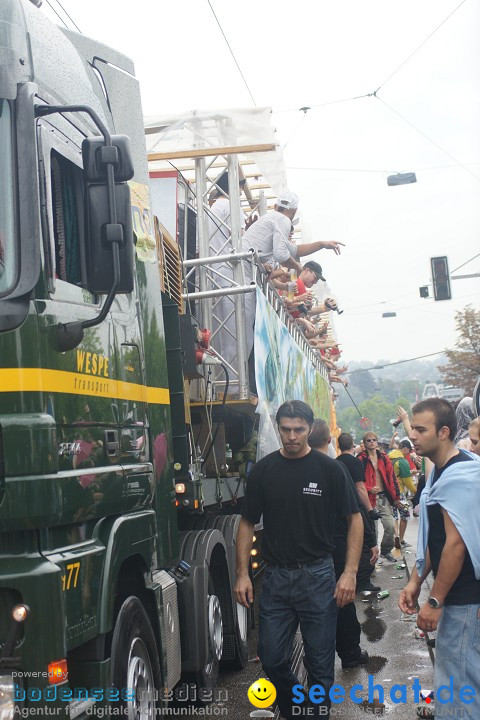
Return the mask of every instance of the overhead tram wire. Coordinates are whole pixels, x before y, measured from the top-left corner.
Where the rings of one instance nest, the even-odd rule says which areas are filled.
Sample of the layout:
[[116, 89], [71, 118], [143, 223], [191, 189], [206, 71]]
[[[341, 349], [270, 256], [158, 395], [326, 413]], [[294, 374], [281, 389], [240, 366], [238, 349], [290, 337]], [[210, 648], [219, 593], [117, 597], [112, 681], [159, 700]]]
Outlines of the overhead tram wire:
[[[414, 310], [418, 313], [427, 313], [433, 315], [438, 318], [441, 317], [447, 317], [451, 316], [450, 311], [442, 312], [441, 308], [436, 307], [436, 304], [432, 304], [427, 307], [419, 307], [418, 302], [417, 304], [408, 306], [401, 306], [396, 303], [395, 307], [397, 311]], [[359, 312], [354, 312], [349, 311], [349, 317], [359, 317], [377, 315], [380, 310], [374, 310]], [[455, 299], [458, 300], [474, 297], [478, 298], [478, 293], [470, 293], [462, 296], [456, 296]], [[364, 308], [369, 306], [360, 306]]]
[[[286, 165], [286, 170], [303, 171], [339, 172], [366, 173], [383, 174], [395, 172], [394, 168], [389, 170], [383, 169], [350, 168], [335, 168], [308, 166], [290, 166]], [[423, 172], [446, 169], [459, 167], [458, 163], [453, 163], [453, 164], [418, 167], [416, 171], [419, 172]], [[472, 165], [479, 165], [480, 161], [475, 162], [465, 163], [463, 164], [467, 166]]]
[[303, 114], [299, 122], [285, 143], [282, 148], [282, 151], [284, 151], [290, 142], [296, 134], [298, 131], [301, 125], [302, 125], [307, 113], [307, 110], [305, 109]]
[[[373, 93], [366, 93], [366, 94], [330, 101], [325, 102], [312, 105], [306, 106], [308, 110], [331, 105], [339, 104], [356, 100], [372, 96]], [[304, 107], [300, 108], [294, 108], [279, 110], [274, 110], [272, 114], [280, 114], [293, 112], [304, 111]]]
[[421, 49], [442, 26], [449, 20], [466, 1], [467, 0], [462, 0], [458, 6], [444, 19], [436, 29], [431, 32], [428, 36], [396, 69], [381, 83], [375, 92], [377, 93], [417, 52]]
[[479, 257], [480, 257], [480, 253], [478, 254], [466, 261], [462, 264], [454, 269], [450, 271], [450, 275], [460, 269], [474, 260]]
[[[81, 34], [83, 34], [78, 26], [70, 15], [63, 6], [60, 0], [55, 0], [57, 4], [70, 21], [74, 26], [77, 31]], [[47, 3], [53, 11], [65, 26], [68, 30], [69, 29], [67, 25], [63, 19], [51, 4], [50, 0], [46, 0]]]
[[[310, 105], [307, 109], [314, 109], [327, 106], [351, 101], [368, 97], [374, 97], [378, 99], [378, 93], [384, 86], [400, 69], [406, 65], [409, 61], [436, 33], [457, 11], [467, 0], [462, 0], [459, 4], [425, 39], [403, 62], [398, 65], [396, 69], [387, 76], [377, 88], [374, 92], [348, 98]], [[277, 114], [299, 111], [295, 108], [289, 109], [277, 110], [273, 112]], [[446, 152], [449, 157], [455, 161], [456, 165], [464, 166]], [[438, 144], [437, 147], [443, 151], [443, 149]], [[427, 139], [431, 140], [428, 136], [424, 135]], [[406, 118], [402, 118], [407, 122]]]
[[224, 31], [212, 6], [210, 0], [207, 0], [209, 6], [215, 19], [224, 38], [226, 43], [235, 63], [244, 83], [247, 90], [255, 107], [257, 106], [255, 100], [246, 80], [234, 53], [231, 47]]
[[429, 136], [389, 104], [375, 93], [375, 98], [385, 105], [389, 110], [395, 114], [416, 131], [452, 160], [460, 167], [461, 167], [476, 180], [480, 183], [480, 177], [471, 171], [466, 165], [461, 162]]
[[82, 32], [71, 16], [69, 14], [63, 6], [60, 0], [56, 0], [57, 3], [65, 14], [69, 19], [76, 29], [80, 34], [84, 34]]
[[392, 298], [374, 302], [363, 304], [365, 305], [357, 305], [349, 307], [349, 306], [344, 307], [344, 310], [354, 310], [366, 308], [375, 307], [379, 305], [384, 305], [389, 303], [393, 303], [398, 300], [414, 295], [413, 291], [409, 291], [409, 292], [398, 295]]
[[[296, 134], [302, 124], [303, 121], [306, 116], [308, 111], [314, 108], [337, 104], [341, 103], [348, 102], [367, 97], [371, 97], [372, 93], [368, 93], [360, 96], [356, 96], [349, 98], [319, 104], [310, 106], [305, 106], [298, 109], [298, 111], [303, 112], [301, 119], [296, 127], [289, 137], [286, 142], [282, 147], [283, 152], [291, 140]], [[287, 110], [288, 111], [278, 111], [281, 112], [291, 112]]]
[[338, 172], [348, 172], [384, 174], [390, 172], [394, 172], [391, 170], [363, 169], [343, 168], [332, 168], [310, 167], [286, 166], [286, 170], [303, 171], [315, 171]]
[[395, 365], [402, 364], [413, 361], [445, 353], [447, 351], [444, 350], [436, 352], [399, 361], [384, 364], [367, 368], [361, 368], [344, 372], [345, 375], [350, 374], [361, 372], [365, 372], [375, 370], [381, 370], [387, 367]]
[[55, 9], [51, 3], [50, 0], [46, 0], [46, 2], [49, 6], [51, 9], [67, 29], [69, 29], [68, 26], [64, 20], [60, 15]]

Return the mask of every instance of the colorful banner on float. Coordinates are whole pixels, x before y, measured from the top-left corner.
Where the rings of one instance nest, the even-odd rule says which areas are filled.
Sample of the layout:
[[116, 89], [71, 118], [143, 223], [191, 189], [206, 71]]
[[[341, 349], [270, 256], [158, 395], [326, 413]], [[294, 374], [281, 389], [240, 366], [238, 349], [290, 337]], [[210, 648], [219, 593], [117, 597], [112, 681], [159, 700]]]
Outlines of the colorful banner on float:
[[255, 348], [255, 366], [257, 390], [260, 405], [266, 404], [270, 416], [274, 415], [279, 406], [286, 401], [295, 399], [304, 401], [312, 407], [315, 417], [325, 419], [329, 424], [330, 418], [330, 395], [328, 382], [311, 364], [279, 318], [258, 287], [256, 291]]

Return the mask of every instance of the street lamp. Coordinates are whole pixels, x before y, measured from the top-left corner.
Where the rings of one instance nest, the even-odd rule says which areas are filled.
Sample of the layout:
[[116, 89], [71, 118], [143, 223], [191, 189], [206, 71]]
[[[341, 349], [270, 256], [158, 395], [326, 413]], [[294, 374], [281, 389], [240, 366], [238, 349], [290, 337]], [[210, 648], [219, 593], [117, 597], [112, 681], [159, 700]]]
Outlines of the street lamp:
[[404, 173], [398, 173], [391, 175], [387, 177], [387, 186], [395, 186], [414, 183], [417, 182], [416, 175], [414, 172], [406, 172]]

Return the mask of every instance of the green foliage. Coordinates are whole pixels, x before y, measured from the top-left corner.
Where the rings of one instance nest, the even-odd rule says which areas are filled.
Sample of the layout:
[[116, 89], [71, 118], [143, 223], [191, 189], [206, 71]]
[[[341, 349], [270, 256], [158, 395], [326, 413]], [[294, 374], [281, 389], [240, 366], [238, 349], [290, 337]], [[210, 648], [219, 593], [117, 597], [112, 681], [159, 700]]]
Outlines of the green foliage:
[[359, 394], [362, 399], [372, 396], [377, 390], [377, 385], [371, 372], [367, 371], [354, 371], [350, 374], [349, 381], [349, 387], [351, 390], [352, 394]]
[[439, 367], [444, 382], [455, 387], [465, 388], [465, 395], [472, 395], [474, 386], [480, 374], [480, 312], [469, 305], [456, 313], [456, 327], [458, 338], [455, 349], [445, 351], [449, 364]]
[[[356, 409], [351, 406], [338, 411], [337, 416], [337, 424], [343, 431], [352, 433], [358, 441], [367, 430], [372, 430], [378, 433], [379, 437], [386, 437], [389, 441], [393, 433], [393, 428], [390, 421], [397, 417], [397, 408], [400, 404], [410, 413], [410, 403], [408, 398], [404, 397], [400, 397], [394, 402], [390, 402], [383, 396], [377, 394], [357, 404], [363, 417], [367, 417], [370, 422], [368, 429], [363, 428], [360, 422], [360, 417]], [[404, 426], [400, 426], [399, 434], [402, 435]]]

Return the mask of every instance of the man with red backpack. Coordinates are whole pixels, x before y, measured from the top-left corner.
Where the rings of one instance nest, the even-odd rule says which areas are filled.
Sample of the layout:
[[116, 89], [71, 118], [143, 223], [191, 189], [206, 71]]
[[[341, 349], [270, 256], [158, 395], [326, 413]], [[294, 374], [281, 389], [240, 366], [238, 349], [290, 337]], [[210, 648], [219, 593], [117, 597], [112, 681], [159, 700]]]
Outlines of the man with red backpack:
[[381, 556], [389, 562], [398, 562], [391, 552], [394, 546], [394, 522], [392, 507], [403, 508], [391, 460], [386, 453], [379, 450], [378, 445], [378, 438], [374, 432], [367, 432], [363, 438], [365, 450], [358, 455], [363, 465], [365, 476], [365, 484], [371, 505], [379, 512], [384, 531], [380, 552]]

